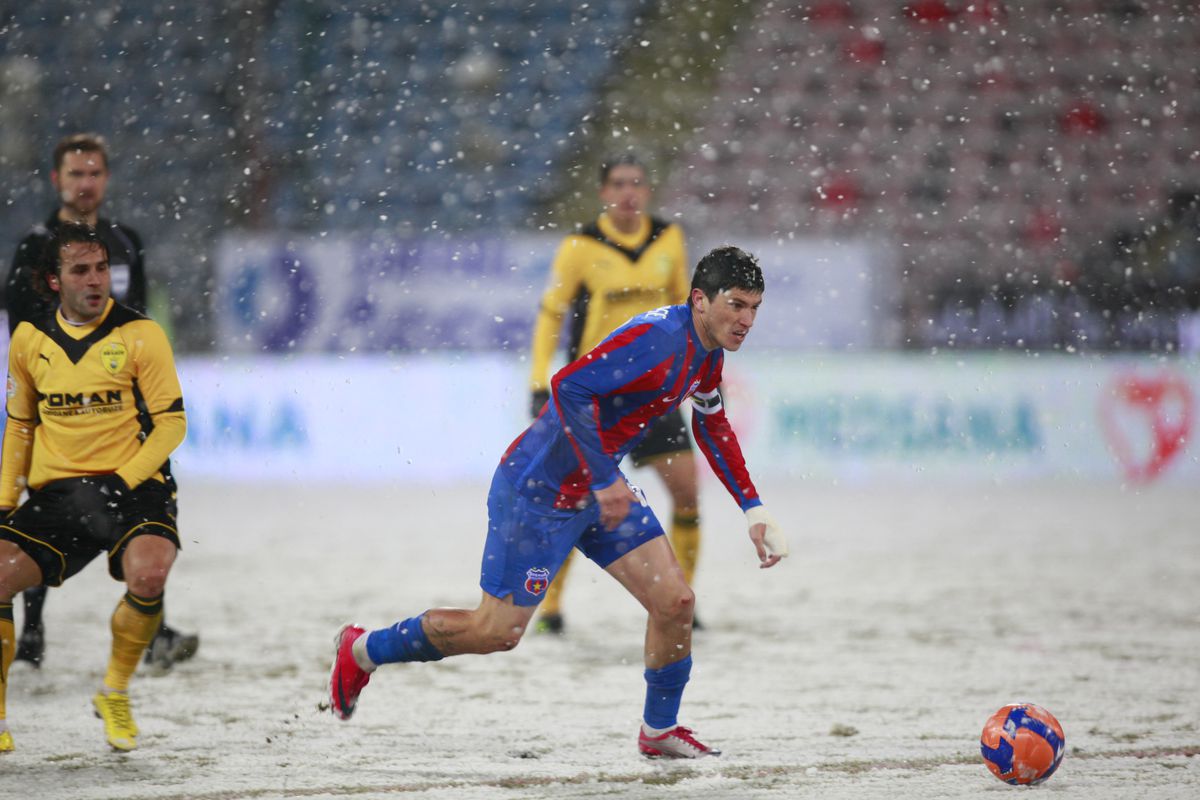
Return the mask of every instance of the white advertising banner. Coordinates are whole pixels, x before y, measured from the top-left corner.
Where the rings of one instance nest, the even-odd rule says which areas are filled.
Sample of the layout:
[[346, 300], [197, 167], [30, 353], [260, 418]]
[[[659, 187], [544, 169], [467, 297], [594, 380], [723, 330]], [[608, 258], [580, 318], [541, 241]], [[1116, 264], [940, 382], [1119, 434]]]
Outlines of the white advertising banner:
[[[970, 481], [1075, 479], [1128, 484], [1200, 480], [1200, 448], [1195, 441], [1200, 362], [1129, 358], [877, 355], [810, 358], [749, 353], [748, 349], [727, 357], [725, 400], [753, 472], [765, 477], [849, 481]], [[426, 356], [308, 356], [292, 358], [181, 359], [180, 364], [189, 419], [189, 436], [174, 458], [180, 476], [276, 481], [331, 480], [433, 482], [487, 479], [503, 451], [527, 422], [526, 364], [501, 353]]]
[[527, 237], [449, 240], [432, 237], [404, 240], [368, 236], [349, 238], [238, 234], [224, 238], [217, 249], [217, 287], [214, 294], [218, 347], [224, 352], [263, 354], [319, 353], [426, 352], [432, 350], [510, 350], [521, 353], [527, 348], [533, 319], [554, 252], [554, 241], [543, 237]]
[[[214, 301], [217, 346], [222, 352], [248, 354], [343, 353], [419, 353], [450, 350], [527, 352], [535, 317], [562, 234], [509, 235], [471, 239], [456, 238], [316, 237], [282, 234], [236, 234], [225, 237], [217, 247]], [[860, 349], [884, 343], [888, 335], [883, 292], [878, 276], [886, 273], [886, 250], [859, 243], [752, 239], [736, 243], [759, 256], [766, 275], [770, 308], [756, 334], [756, 345], [762, 349], [809, 350]], [[688, 251], [693, 264], [708, 248], [724, 242], [713, 238]]]
[[745, 353], [727, 359], [728, 406], [751, 462], [778, 475], [856, 481], [889, 480], [942, 481], [1071, 478], [1129, 483], [1200, 479], [1200, 448], [1196, 443], [1197, 398], [1200, 394], [1200, 362], [1130, 357], [1087, 358], [1051, 355], [888, 355], [797, 359]]
[[337, 481], [438, 483], [488, 476], [520, 425], [513, 409], [529, 406], [522, 385], [514, 383], [514, 362], [501, 355], [398, 359], [385, 356], [197, 359], [185, 357], [179, 364], [188, 418], [188, 436], [173, 458], [174, 469], [182, 480], [191, 476], [242, 481], [293, 482]]

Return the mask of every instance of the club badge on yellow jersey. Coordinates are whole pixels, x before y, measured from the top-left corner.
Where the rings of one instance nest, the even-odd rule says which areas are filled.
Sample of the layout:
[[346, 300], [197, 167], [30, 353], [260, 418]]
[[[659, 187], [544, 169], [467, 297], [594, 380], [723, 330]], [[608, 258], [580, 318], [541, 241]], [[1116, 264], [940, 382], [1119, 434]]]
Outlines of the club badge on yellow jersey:
[[103, 365], [107, 372], [113, 375], [118, 375], [125, 365], [127, 360], [127, 350], [125, 346], [118, 342], [109, 342], [102, 347], [100, 351], [100, 357]]

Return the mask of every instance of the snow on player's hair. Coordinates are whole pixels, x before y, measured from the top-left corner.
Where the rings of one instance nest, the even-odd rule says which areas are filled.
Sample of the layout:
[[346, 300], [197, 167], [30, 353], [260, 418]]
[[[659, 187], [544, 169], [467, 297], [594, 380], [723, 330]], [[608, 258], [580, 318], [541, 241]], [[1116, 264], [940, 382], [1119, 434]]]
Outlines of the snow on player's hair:
[[756, 293], [762, 293], [765, 288], [763, 273], [756, 257], [732, 245], [725, 245], [714, 249], [704, 256], [697, 265], [692, 282], [692, 289], [700, 289], [712, 301], [719, 292], [737, 288]]

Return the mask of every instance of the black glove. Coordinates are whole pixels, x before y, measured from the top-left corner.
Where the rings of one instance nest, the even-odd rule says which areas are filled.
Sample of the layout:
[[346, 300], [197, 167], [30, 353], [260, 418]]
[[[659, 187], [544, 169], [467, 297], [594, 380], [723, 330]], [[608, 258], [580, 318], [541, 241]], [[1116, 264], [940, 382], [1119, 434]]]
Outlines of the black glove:
[[550, 399], [550, 393], [546, 390], [537, 390], [532, 392], [531, 399], [530, 414], [532, 418], [537, 418], [541, 412], [542, 409]]
[[116, 473], [91, 476], [88, 480], [96, 486], [108, 505], [115, 506], [119, 499], [130, 491], [128, 484]]

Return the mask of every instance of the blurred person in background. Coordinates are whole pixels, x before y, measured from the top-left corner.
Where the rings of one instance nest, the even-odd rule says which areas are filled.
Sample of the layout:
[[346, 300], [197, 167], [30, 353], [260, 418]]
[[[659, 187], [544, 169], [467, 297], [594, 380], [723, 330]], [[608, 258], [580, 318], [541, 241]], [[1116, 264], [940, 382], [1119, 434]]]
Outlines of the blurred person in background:
[[[102, 684], [91, 700], [112, 748], [123, 751], [135, 749], [138, 728], [131, 715], [127, 688], [145, 650], [160, 629], [165, 585], [179, 548], [175, 487], [169, 468], [169, 456], [185, 437], [186, 421], [179, 379], [167, 335], [155, 322], [110, 298], [107, 248], [93, 228], [72, 221], [57, 226], [50, 245], [56, 255], [54, 264], [34, 266], [33, 283], [60, 298], [55, 312], [18, 325], [9, 346], [7, 412], [0, 465], [0, 695], [0, 753], [14, 750], [13, 736], [7, 725], [6, 701], [15, 632], [12, 601], [15, 594], [34, 586], [59, 586], [105, 552], [109, 574], [127, 587], [111, 617], [112, 649]], [[28, 490], [28, 500], [18, 505], [22, 491]]]
[[711, 467], [744, 514], [760, 568], [774, 567], [788, 552], [784, 536], [765, 509], [748, 472], [735, 433], [724, 413], [720, 392], [725, 350], [738, 351], [752, 328], [763, 297], [764, 279], [756, 258], [728, 245], [710, 252], [697, 265], [688, 302], [639, 314], [552, 377], [550, 402], [500, 458], [488, 496], [489, 523], [481, 566], [481, 602], [475, 610], [437, 608], [370, 632], [354, 624], [339, 630], [330, 680], [330, 706], [336, 717], [349, 720], [373, 671], [381, 664], [436, 661], [449, 656], [509, 651], [521, 641], [547, 588], [574, 547], [614, 577], [648, 611], [644, 648], [645, 705], [638, 737], [639, 753], [649, 758], [698, 758], [720, 754], [677, 721], [682, 695], [690, 677], [692, 621], [695, 597], [651, 507], [620, 471], [620, 461], [647, 437], [650, 423], [673, 414], [690, 398], [693, 405], [692, 430]]
[[[680, 225], [666, 222], [648, 213], [651, 193], [646, 166], [634, 153], [623, 153], [606, 159], [600, 169], [600, 198], [604, 208], [598, 219], [563, 240], [553, 262], [548, 285], [543, 295], [533, 333], [531, 367], [532, 416], [536, 417], [548, 401], [550, 364], [559, 343], [564, 317], [571, 315], [568, 362], [595, 347], [609, 333], [635, 315], [664, 306], [686, 302], [688, 294], [687, 260], [683, 232]], [[699, 552], [700, 535], [697, 467], [683, 414], [678, 409], [654, 422], [647, 437], [630, 453], [634, 466], [651, 466], [661, 478], [672, 500], [671, 543], [689, 585], [693, 583]], [[544, 598], [536, 627], [540, 633], [563, 633], [562, 593], [571, 561], [570, 555]]]
[[[4, 299], [10, 337], [21, 322], [39, 320], [52, 314], [58, 302], [55, 296], [36, 291], [32, 277], [37, 267], [53, 263], [57, 257], [52, 248], [53, 235], [66, 223], [83, 223], [93, 228], [108, 250], [111, 297], [141, 314], [146, 314], [147, 286], [143, 243], [137, 233], [127, 226], [99, 216], [110, 174], [106, 142], [97, 135], [84, 133], [67, 136], [57, 143], [53, 153], [50, 178], [61, 204], [43, 224], [37, 225], [18, 245], [5, 286]], [[45, 634], [43, 615], [46, 587], [32, 587], [23, 594], [24, 616], [16, 658], [39, 668], [44, 658]], [[176, 663], [194, 656], [199, 644], [198, 635], [180, 633], [164, 623], [146, 654], [146, 662], [157, 671], [166, 672]]]

